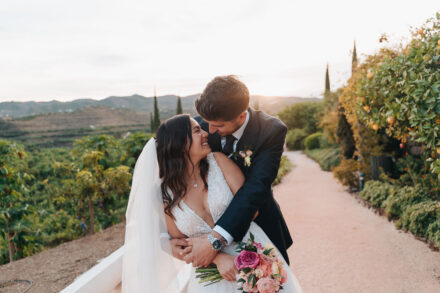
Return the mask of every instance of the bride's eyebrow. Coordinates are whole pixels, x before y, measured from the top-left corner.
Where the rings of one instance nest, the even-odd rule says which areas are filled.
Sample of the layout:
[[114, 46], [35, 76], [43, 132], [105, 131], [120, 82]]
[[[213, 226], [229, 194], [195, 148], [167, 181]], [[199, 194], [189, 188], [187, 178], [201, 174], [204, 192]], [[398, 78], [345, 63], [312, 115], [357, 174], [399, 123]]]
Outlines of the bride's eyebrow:
[[196, 130], [200, 130], [200, 126], [195, 126], [191, 129]]

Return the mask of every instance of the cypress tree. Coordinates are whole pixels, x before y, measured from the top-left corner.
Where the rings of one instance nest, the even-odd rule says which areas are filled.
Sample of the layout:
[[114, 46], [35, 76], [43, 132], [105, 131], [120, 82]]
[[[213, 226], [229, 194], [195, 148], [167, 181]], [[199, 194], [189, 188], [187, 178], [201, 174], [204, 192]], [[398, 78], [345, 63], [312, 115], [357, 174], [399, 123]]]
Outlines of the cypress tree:
[[325, 93], [329, 92], [330, 91], [330, 87], [329, 72], [329, 68], [327, 63], [326, 73], [325, 80]]
[[152, 133], [156, 132], [158, 128], [160, 125], [160, 118], [158, 106], [157, 97], [155, 94], [154, 99], [154, 111], [153, 122], [154, 128], [152, 128]]
[[153, 133], [154, 133], [155, 129], [154, 122], [153, 113], [150, 112], [150, 132]]
[[353, 156], [354, 152], [356, 148], [355, 142], [353, 137], [353, 133], [350, 125], [347, 120], [345, 115], [345, 111], [343, 107], [340, 107], [339, 112], [339, 117], [337, 131], [337, 135], [341, 149], [341, 152], [343, 156], [347, 159], [351, 159]]
[[183, 112], [181, 101], [181, 97], [179, 96], [178, 95], [177, 106], [176, 114], [182, 114]]
[[357, 59], [356, 44], [354, 40], [354, 45], [352, 57], [352, 75], [356, 69], [357, 65]]

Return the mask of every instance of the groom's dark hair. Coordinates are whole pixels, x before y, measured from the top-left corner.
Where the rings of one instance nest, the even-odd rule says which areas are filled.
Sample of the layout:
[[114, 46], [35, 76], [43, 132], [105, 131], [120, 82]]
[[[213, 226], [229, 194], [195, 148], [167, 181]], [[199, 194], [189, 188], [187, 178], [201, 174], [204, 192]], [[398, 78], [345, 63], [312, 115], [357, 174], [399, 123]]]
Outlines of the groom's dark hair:
[[195, 102], [195, 106], [197, 111], [202, 118], [209, 121], [229, 121], [234, 119], [237, 117], [249, 107], [249, 102], [250, 98], [249, 91], [245, 84], [239, 80], [235, 75], [228, 75], [226, 76], [218, 76], [208, 83], [203, 92]]

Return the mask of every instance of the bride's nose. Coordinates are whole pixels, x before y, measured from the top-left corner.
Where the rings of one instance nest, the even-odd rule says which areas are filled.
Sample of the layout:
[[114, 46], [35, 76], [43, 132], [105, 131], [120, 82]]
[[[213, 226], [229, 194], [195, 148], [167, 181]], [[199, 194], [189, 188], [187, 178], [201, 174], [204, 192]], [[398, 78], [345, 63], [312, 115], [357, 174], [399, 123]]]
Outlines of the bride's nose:
[[207, 137], [208, 135], [208, 133], [206, 131], [202, 130], [202, 137]]

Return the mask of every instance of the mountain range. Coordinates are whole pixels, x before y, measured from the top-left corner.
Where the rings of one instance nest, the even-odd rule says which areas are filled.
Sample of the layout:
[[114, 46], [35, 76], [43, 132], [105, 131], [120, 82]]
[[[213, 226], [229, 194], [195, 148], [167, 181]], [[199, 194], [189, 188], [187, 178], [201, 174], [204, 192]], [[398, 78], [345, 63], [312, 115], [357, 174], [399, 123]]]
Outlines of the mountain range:
[[[0, 117], [8, 117], [12, 118], [30, 116], [48, 113], [73, 112], [88, 106], [102, 106], [117, 109], [127, 109], [142, 113], [153, 113], [153, 97], [147, 97], [137, 94], [129, 96], [111, 96], [102, 100], [86, 99], [79, 99], [66, 102], [62, 102], [54, 100], [47, 102], [0, 102]], [[286, 97], [253, 95], [251, 98], [251, 105], [255, 105], [258, 100], [259, 108], [271, 114], [276, 114], [286, 106], [293, 103], [304, 101], [320, 100], [315, 98]], [[160, 112], [162, 118], [167, 118], [175, 114], [177, 103], [177, 96], [173, 95], [158, 96], [158, 105]], [[201, 94], [186, 96], [181, 99], [184, 112], [195, 114], [194, 101]]]

